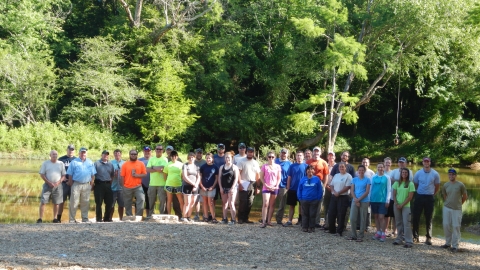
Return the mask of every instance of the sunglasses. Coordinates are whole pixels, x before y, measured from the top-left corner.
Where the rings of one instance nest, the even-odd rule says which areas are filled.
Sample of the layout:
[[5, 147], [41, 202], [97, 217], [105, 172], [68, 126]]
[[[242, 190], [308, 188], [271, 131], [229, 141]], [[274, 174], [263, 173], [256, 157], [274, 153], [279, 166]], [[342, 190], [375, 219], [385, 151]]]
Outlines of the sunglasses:
[[154, 150], [162, 151], [164, 149], [162, 148], [157, 148]]
[[139, 155], [137, 153], [133, 154], [132, 153], [129, 155]]
[[275, 156], [268, 156], [269, 159], [275, 158]]

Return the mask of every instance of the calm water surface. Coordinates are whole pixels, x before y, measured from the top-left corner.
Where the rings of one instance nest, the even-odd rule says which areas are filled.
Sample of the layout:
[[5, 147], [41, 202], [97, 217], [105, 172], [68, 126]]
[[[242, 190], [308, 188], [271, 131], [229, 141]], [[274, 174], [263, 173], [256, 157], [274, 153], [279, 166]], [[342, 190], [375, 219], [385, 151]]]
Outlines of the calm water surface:
[[[0, 160], [0, 223], [34, 223], [38, 217], [38, 213], [39, 197], [43, 182], [38, 174], [42, 161], [36, 160]], [[466, 241], [478, 244], [480, 244], [480, 236], [466, 232], [464, 228], [480, 222], [480, 171], [475, 171], [468, 168], [459, 168], [458, 173], [457, 180], [462, 182], [466, 185], [469, 197], [463, 206], [462, 233], [462, 241]], [[433, 236], [443, 238], [442, 217], [443, 200], [438, 196], [435, 204]], [[252, 212], [253, 220], [257, 221], [261, 213], [261, 196], [256, 196]], [[439, 172], [441, 180], [441, 185], [448, 181], [447, 167], [434, 167]], [[44, 220], [50, 220], [52, 216], [52, 205], [48, 204], [45, 209]], [[92, 193], [90, 203], [90, 209], [89, 214], [90, 218], [95, 218], [93, 192]], [[408, 166], [414, 173], [422, 167], [420, 166]], [[220, 206], [217, 206], [217, 215], [221, 216]], [[424, 225], [421, 225], [421, 234], [425, 235]], [[68, 210], [64, 214], [63, 221], [67, 220]], [[76, 218], [80, 217], [79, 210]]]

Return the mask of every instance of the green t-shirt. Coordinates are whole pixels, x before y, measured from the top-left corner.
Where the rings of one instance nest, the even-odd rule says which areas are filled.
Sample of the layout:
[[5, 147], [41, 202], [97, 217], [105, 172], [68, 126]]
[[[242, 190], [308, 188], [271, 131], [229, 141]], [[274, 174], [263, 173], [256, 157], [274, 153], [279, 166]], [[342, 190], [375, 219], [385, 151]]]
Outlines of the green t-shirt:
[[[154, 172], [150, 173], [150, 186], [165, 186], [166, 182], [164, 176], [164, 174], [159, 172]], [[151, 157], [148, 162], [147, 167], [162, 166], [167, 166], [168, 162], [167, 158], [162, 156], [163, 157], [156, 158], [158, 157]]]
[[184, 164], [178, 161], [174, 163], [170, 162], [168, 164], [164, 169], [164, 173], [168, 174], [167, 175], [166, 183], [165, 185], [167, 186], [178, 187], [182, 186], [182, 178], [181, 176], [183, 165]]
[[451, 209], [456, 210], [462, 210], [462, 198], [465, 193], [466, 195], [466, 188], [464, 184], [460, 182], [456, 181], [454, 182], [448, 182], [443, 185], [442, 190], [442, 195], [446, 195], [446, 199], [444, 202], [444, 206]]
[[[396, 190], [396, 197], [397, 203], [402, 204], [408, 197], [410, 192], [415, 192], [415, 187], [413, 181], [410, 181], [408, 186], [406, 189], [404, 181], [399, 187], [399, 181], [395, 181], [394, 185], [392, 186], [393, 190]], [[403, 207], [410, 207], [410, 202], [409, 202]]]

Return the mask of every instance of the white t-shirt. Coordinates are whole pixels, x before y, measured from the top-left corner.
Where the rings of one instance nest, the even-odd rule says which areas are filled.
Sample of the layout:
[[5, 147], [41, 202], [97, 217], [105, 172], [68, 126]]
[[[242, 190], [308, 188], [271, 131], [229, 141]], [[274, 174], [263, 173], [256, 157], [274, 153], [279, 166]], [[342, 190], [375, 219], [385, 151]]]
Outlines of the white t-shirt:
[[43, 162], [40, 170], [39, 173], [45, 175], [49, 182], [54, 183], [58, 183], [56, 182], [60, 181], [61, 177], [66, 174], [65, 167], [64, 163], [58, 160], [55, 163], [50, 160], [46, 160], [48, 161]]
[[[345, 187], [347, 186], [351, 186], [352, 177], [351, 176], [349, 173], [346, 173], [342, 175], [341, 173], [337, 173], [333, 178], [330, 184], [332, 186], [333, 186], [334, 191], [339, 192]], [[339, 194], [342, 195], [349, 195], [350, 191], [350, 189], [349, 188], [346, 192]]]
[[257, 173], [260, 173], [260, 169], [259, 164], [256, 160], [252, 158], [251, 160], [244, 158], [237, 165], [240, 171], [240, 174], [241, 180], [244, 180], [252, 182], [252, 181], [256, 181], [256, 177]]

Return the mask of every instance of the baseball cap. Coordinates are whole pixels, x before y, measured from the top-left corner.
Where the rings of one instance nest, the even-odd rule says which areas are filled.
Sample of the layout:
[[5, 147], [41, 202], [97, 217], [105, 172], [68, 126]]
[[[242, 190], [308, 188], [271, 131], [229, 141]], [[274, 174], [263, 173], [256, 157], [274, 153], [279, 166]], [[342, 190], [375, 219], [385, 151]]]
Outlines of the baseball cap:
[[457, 173], [457, 172], [454, 168], [450, 168], [448, 171], [448, 173], [451, 173], [456, 175]]
[[402, 157], [401, 156], [398, 160], [398, 162], [401, 162], [405, 163], [407, 161], [406, 158]]
[[248, 146], [247, 151], [252, 151], [253, 153], [254, 149], [253, 147], [249, 147]]
[[317, 150], [321, 152], [321, 148], [317, 146], [313, 148], [313, 151]]
[[330, 154], [334, 156], [335, 156], [335, 153], [332, 151], [328, 152], [329, 156]]
[[222, 149], [226, 148], [225, 147], [225, 145], [221, 143], [217, 145], [217, 148]]
[[143, 151], [151, 151], [151, 148], [148, 146], [144, 146], [143, 149]]
[[202, 148], [198, 148], [194, 150], [196, 151], [194, 152], [199, 153], [203, 153], [203, 149]]
[[109, 155], [109, 151], [105, 150], [103, 150], [102, 154], [106, 154]]
[[73, 144], [69, 144], [67, 147], [67, 149], [74, 150], [75, 148], [75, 146]]
[[166, 150], [174, 150], [173, 146], [169, 145], [166, 147]]
[[81, 147], [79, 150], [79, 152], [86, 152], [89, 150], [85, 147]]
[[288, 149], [284, 148], [282, 148], [280, 152], [283, 153], [288, 153]]
[[239, 150], [241, 148], [246, 148], [245, 142], [244, 144], [243, 142], [239, 144], [238, 146]]
[[422, 161], [430, 161], [431, 163], [431, 159], [428, 157], [424, 157]]

